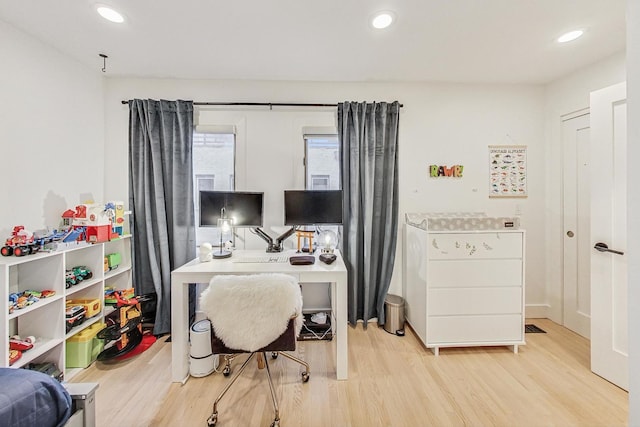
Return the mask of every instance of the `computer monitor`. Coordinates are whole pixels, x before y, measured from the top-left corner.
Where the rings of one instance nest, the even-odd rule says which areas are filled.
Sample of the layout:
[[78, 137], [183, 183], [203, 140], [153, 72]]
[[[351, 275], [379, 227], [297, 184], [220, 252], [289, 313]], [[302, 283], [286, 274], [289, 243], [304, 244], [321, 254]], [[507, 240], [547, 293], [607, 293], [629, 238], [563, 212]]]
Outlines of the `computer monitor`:
[[217, 221], [221, 216], [223, 207], [225, 218], [233, 218], [233, 227], [261, 227], [263, 224], [263, 203], [264, 193], [260, 192], [207, 191], [200, 191], [200, 227], [213, 227], [217, 226]]
[[285, 225], [293, 226], [316, 225], [340, 225], [343, 221], [343, 217], [342, 190], [285, 190], [284, 195], [284, 219]]

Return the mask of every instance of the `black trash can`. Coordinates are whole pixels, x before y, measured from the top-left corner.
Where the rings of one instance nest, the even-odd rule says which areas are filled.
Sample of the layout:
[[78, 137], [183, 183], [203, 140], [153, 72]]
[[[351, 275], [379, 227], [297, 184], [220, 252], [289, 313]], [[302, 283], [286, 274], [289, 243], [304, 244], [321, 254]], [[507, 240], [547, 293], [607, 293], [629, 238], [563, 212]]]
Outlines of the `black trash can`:
[[387, 332], [401, 336], [404, 335], [404, 324], [405, 320], [404, 313], [404, 299], [396, 295], [388, 294], [385, 298], [385, 319], [384, 328]]

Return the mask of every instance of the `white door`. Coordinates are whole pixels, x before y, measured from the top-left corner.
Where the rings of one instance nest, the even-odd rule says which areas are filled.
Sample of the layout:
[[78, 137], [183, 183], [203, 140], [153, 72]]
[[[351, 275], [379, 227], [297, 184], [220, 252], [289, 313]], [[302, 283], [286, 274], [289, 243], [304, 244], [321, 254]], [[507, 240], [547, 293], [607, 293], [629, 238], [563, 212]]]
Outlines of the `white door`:
[[627, 308], [627, 257], [624, 253], [627, 248], [627, 203], [626, 199], [627, 167], [626, 158], [627, 138], [626, 85], [622, 83], [591, 93], [591, 243], [591, 368], [593, 372], [628, 391], [628, 331]]
[[562, 134], [564, 154], [563, 161], [563, 204], [564, 216], [563, 273], [563, 325], [586, 338], [590, 338], [590, 258], [591, 252], [590, 229], [590, 187], [589, 182], [590, 116], [587, 110], [567, 117], [562, 121]]

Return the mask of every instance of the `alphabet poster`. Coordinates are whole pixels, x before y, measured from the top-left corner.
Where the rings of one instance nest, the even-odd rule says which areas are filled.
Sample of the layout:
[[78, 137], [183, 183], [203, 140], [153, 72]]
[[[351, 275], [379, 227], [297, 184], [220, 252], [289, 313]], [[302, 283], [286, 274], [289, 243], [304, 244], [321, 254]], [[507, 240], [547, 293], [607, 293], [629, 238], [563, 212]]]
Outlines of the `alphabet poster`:
[[527, 171], [526, 146], [489, 146], [489, 162], [490, 188], [489, 197], [527, 197]]

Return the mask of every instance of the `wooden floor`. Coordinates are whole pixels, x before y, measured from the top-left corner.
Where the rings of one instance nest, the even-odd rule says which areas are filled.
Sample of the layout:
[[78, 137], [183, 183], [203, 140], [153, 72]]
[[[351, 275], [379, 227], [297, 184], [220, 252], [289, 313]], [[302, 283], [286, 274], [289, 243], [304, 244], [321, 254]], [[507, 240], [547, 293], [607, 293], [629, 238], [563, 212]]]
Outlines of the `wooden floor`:
[[[627, 424], [628, 394], [589, 371], [589, 341], [548, 320], [528, 320], [548, 333], [526, 333], [527, 344], [516, 355], [507, 347], [442, 349], [438, 357], [423, 348], [409, 329], [405, 337], [392, 336], [376, 326], [349, 328], [349, 380], [335, 381], [334, 342], [300, 342], [296, 354], [311, 363], [311, 378], [307, 384], [300, 383], [300, 366], [280, 356], [270, 365], [280, 404], [281, 426], [412, 426], [622, 426]], [[96, 363], [73, 378], [72, 382], [100, 382], [97, 394], [97, 426], [131, 427], [152, 426], [205, 426], [213, 401], [229, 379], [220, 374], [191, 379], [184, 385], [170, 383], [170, 345], [162, 338], [146, 352], [128, 361], [115, 364]], [[220, 403], [218, 426], [270, 426], [273, 416], [265, 370], [257, 370], [253, 361]], [[245, 355], [234, 361], [233, 367], [238, 368]]]

